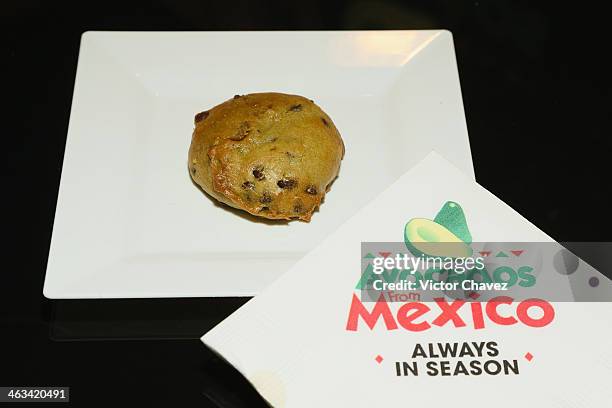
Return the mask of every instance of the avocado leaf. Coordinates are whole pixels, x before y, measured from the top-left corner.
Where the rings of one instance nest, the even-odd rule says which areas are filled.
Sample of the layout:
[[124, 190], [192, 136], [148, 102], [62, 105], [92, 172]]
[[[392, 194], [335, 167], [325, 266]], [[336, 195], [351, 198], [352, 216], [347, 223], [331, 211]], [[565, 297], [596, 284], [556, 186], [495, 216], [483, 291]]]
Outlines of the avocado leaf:
[[445, 227], [465, 243], [470, 244], [472, 243], [472, 239], [463, 210], [459, 204], [453, 201], [448, 201], [443, 206], [434, 219], [435, 222]]

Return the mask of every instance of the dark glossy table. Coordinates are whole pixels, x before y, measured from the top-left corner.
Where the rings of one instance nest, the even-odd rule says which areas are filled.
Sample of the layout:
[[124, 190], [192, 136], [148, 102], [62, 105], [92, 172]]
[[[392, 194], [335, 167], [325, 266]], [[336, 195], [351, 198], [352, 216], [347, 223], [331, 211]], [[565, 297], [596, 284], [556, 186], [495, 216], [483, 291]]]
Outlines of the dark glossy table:
[[168, 299], [47, 301], [41, 294], [54, 214], [76, 67], [80, 33], [86, 30], [266, 30], [289, 29], [405, 29], [446, 28], [453, 31], [477, 180], [554, 238], [567, 241], [612, 241], [610, 164], [612, 122], [609, 44], [604, 11], [582, 6], [510, 1], [393, 1], [325, 2], [274, 1], [264, 7], [246, 1], [216, 2], [156, 0], [143, 4], [110, 1], [86, 2], [71, 7], [50, 2], [4, 2], [0, 7], [3, 35], [3, 163], [8, 169], [3, 200], [9, 204], [4, 214], [9, 227], [6, 231], [0, 321], [2, 356], [0, 363], [0, 385], [70, 385], [72, 406], [110, 406], [122, 402], [134, 405], [249, 407], [265, 406], [255, 392], [236, 372], [203, 346], [198, 337], [242, 304], [246, 299]]

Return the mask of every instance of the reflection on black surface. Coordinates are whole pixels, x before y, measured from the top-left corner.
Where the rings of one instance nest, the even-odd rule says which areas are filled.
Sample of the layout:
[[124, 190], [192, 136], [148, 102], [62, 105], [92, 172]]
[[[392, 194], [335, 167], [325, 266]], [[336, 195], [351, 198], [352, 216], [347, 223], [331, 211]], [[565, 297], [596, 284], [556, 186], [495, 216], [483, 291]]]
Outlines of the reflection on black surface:
[[[119, 341], [129, 341], [126, 343], [140, 343], [147, 340], [151, 343], [167, 340], [194, 340], [203, 351], [203, 358], [194, 354], [194, 360], [201, 360], [195, 366], [203, 380], [200, 392], [208, 404], [200, 406], [213, 406], [223, 408], [269, 407], [248, 381], [231, 365], [199, 341], [202, 335], [228, 316], [250, 299], [245, 297], [230, 298], [133, 299], [58, 300], [47, 302], [49, 323], [49, 338], [55, 342], [83, 342], [92, 341], [112, 343]], [[173, 387], [179, 389], [175, 383]]]
[[50, 339], [57, 341], [113, 340], [144, 339], [199, 339], [202, 335], [224, 319], [251, 298], [245, 297], [233, 298], [193, 298], [171, 299], [103, 299], [81, 300], [59, 300], [51, 302]]

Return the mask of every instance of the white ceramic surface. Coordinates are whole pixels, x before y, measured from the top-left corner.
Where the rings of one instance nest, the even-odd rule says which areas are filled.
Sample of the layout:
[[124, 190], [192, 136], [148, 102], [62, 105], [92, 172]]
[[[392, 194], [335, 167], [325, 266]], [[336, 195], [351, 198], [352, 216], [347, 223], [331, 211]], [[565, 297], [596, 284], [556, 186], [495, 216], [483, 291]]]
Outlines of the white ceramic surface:
[[[451, 33], [443, 31], [290, 32], [86, 32], [82, 38], [59, 195], [43, 295], [49, 298], [91, 298], [240, 296], [256, 294], [433, 149], [474, 177]], [[238, 94], [265, 91], [293, 93], [311, 98], [331, 116], [345, 141], [346, 153], [338, 179], [310, 223], [293, 222], [283, 225], [256, 222], [215, 204], [191, 183], [187, 169], [187, 152], [193, 127], [193, 115]], [[427, 191], [408, 192], [397, 199], [412, 200]]]

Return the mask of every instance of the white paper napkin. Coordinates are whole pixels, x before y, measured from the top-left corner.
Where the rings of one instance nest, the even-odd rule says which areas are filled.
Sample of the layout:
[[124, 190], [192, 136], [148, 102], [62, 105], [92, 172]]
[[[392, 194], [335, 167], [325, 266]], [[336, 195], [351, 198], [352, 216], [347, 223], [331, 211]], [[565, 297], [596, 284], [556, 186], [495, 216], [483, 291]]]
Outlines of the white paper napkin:
[[[607, 407], [612, 399], [612, 393], [608, 381], [612, 373], [612, 349], [608, 346], [612, 330], [612, 306], [608, 303], [550, 302], [555, 317], [545, 327], [531, 327], [516, 319], [517, 323], [509, 325], [497, 324], [485, 318], [485, 327], [476, 329], [472, 322], [474, 313], [466, 302], [458, 314], [467, 324], [457, 328], [451, 320], [439, 327], [433, 321], [441, 313], [436, 303], [426, 303], [431, 310], [417, 320], [430, 322], [430, 328], [419, 332], [407, 330], [397, 324], [402, 303], [388, 303], [398, 329], [389, 329], [382, 317], [371, 328], [359, 317], [355, 331], [349, 328], [349, 316], [361, 265], [360, 242], [402, 241], [406, 220], [417, 217], [432, 218], [446, 201], [461, 203], [474, 242], [551, 242], [549, 237], [496, 197], [467, 177], [436, 153], [431, 153], [263, 292], [202, 337], [202, 341], [236, 367], [274, 407], [378, 407], [435, 406], [506, 407], [528, 406], [549, 407]], [[473, 351], [480, 347], [483, 355], [451, 358], [437, 357], [439, 347], [466, 347]], [[481, 374], [456, 374], [458, 360], [468, 366], [472, 360], [480, 360]], [[499, 315], [517, 317], [517, 303], [499, 307]], [[498, 365], [511, 364], [519, 372], [493, 374]], [[404, 363], [417, 366], [418, 374], [404, 375]], [[601, 286], [608, 290], [607, 278], [600, 275]], [[427, 357], [414, 353], [424, 349]], [[452, 375], [442, 375], [447, 368]], [[374, 304], [365, 305], [370, 312]], [[483, 364], [489, 364], [487, 374]]]

